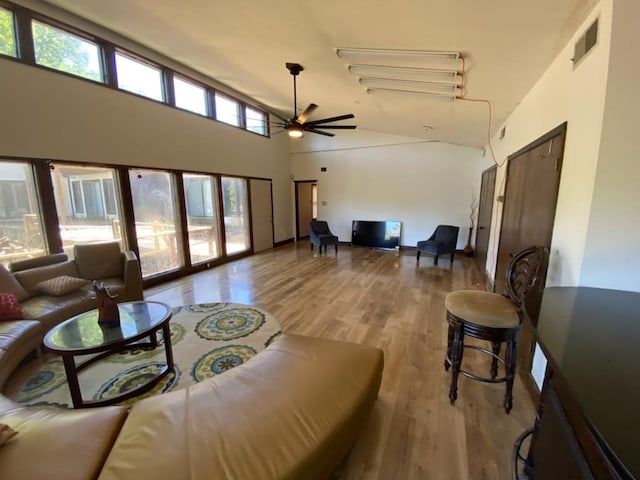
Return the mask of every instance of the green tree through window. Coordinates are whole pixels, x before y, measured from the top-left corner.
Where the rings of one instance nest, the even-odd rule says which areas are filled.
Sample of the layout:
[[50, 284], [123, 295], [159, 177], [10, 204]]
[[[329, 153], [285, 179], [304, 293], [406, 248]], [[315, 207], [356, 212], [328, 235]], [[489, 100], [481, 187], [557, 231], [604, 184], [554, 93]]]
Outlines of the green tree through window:
[[0, 54], [9, 55], [15, 57], [16, 55], [16, 51], [13, 16], [12, 12], [5, 9], [0, 8]]
[[32, 21], [32, 26], [36, 63], [48, 67], [97, 81], [102, 81], [97, 45], [65, 31], [37, 21]]

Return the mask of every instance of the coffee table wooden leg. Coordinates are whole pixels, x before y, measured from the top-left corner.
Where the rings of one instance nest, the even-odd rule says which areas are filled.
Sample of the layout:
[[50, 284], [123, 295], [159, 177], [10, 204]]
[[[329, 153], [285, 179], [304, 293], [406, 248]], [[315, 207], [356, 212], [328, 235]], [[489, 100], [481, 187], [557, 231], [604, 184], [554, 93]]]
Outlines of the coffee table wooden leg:
[[79, 408], [83, 407], [83, 401], [80, 389], [77, 370], [73, 355], [63, 355], [63, 362], [72, 401], [74, 408]]
[[167, 322], [162, 327], [165, 350], [167, 365], [169, 369], [173, 369], [174, 363], [172, 347], [170, 329], [169, 322]]

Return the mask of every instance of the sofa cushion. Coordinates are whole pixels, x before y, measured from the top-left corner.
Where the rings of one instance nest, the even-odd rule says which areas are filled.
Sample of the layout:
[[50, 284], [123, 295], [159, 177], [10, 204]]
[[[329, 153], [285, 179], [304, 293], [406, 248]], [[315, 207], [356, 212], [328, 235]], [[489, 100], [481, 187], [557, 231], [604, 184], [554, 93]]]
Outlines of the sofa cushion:
[[29, 295], [23, 287], [16, 279], [13, 274], [10, 273], [3, 264], [0, 264], [0, 292], [7, 293], [14, 293], [19, 301], [26, 299]]
[[17, 297], [14, 293], [0, 293], [0, 321], [19, 320], [23, 318], [23, 313], [19, 303]]
[[96, 409], [70, 410], [47, 408], [19, 407], [0, 412], [0, 422], [8, 425], [19, 433], [12, 440], [0, 448], [0, 479], [28, 479], [45, 478], [49, 480], [83, 480], [97, 478], [101, 468], [126, 417], [126, 409], [119, 407], [108, 407]]
[[38, 295], [40, 293], [37, 286], [40, 282], [64, 275], [75, 277], [79, 276], [74, 261], [67, 261], [61, 263], [35, 268], [17, 272], [13, 274], [30, 296]]
[[31, 319], [37, 319], [44, 327], [47, 331], [57, 324], [78, 314], [92, 309], [97, 307], [95, 292], [88, 287], [84, 287], [79, 290], [70, 294], [56, 297], [47, 295], [40, 295], [32, 297], [22, 303], [22, 309], [26, 318]]
[[142, 400], [134, 405], [100, 475], [100, 480], [159, 479], [186, 480], [200, 478], [232, 478], [236, 480], [302, 479], [311, 480], [328, 478], [351, 447], [367, 418], [377, 395], [382, 373], [383, 359], [381, 350], [361, 345], [296, 335], [283, 335], [265, 350], [246, 363], [185, 390], [176, 391]]
[[14, 273], [21, 271], [64, 262], [68, 260], [67, 254], [63, 253], [56, 253], [54, 254], [50, 254], [13, 262], [9, 266], [9, 270]]
[[66, 275], [62, 275], [45, 281], [39, 282], [36, 286], [39, 291], [47, 295], [58, 296], [69, 294], [78, 290], [89, 283], [88, 280]]
[[103, 243], [87, 244], [74, 245], [74, 257], [80, 277], [92, 280], [97, 280], [110, 277], [122, 277], [123, 273], [123, 260], [122, 253], [118, 242], [107, 242]]
[[0, 391], [6, 380], [13, 371], [24, 358], [28, 354], [39, 346], [45, 332], [41, 323], [37, 321], [17, 320], [0, 322]]

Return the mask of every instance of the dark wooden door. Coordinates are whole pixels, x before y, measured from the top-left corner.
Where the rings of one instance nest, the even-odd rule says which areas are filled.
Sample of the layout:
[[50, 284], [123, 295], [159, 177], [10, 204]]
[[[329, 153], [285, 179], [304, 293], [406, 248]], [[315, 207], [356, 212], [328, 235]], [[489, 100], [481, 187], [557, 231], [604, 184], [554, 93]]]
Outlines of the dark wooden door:
[[557, 200], [566, 127], [564, 124], [509, 158], [506, 183], [495, 280], [496, 292], [501, 293], [505, 292], [505, 276], [511, 256], [519, 251], [532, 245], [540, 245], [550, 247]]
[[474, 258], [477, 266], [484, 279], [486, 285], [487, 277], [486, 261], [489, 243], [489, 238], [493, 208], [497, 167], [493, 166], [482, 172], [481, 185], [477, 223]]
[[[513, 254], [532, 245], [550, 247], [557, 200], [566, 130], [566, 124], [565, 123], [509, 157], [504, 198], [504, 203], [495, 280], [495, 291], [502, 294], [505, 290], [505, 277], [509, 262]], [[536, 391], [531, 373], [534, 339], [532, 332], [525, 324], [520, 334], [518, 345], [518, 356], [520, 370], [530, 390]], [[546, 272], [542, 272], [541, 279], [546, 278]]]

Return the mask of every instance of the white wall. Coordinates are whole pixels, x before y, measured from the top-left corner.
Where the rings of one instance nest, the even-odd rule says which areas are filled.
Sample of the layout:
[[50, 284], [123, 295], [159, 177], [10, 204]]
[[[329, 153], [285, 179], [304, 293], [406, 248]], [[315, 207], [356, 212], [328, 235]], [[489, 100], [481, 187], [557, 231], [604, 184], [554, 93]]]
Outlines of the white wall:
[[[601, 0], [589, 17], [578, 29], [575, 35], [506, 121], [506, 136], [501, 141], [494, 136], [492, 143], [498, 162], [502, 163], [510, 155], [564, 122], [568, 122], [567, 133], [552, 243], [552, 247], [547, 285], [579, 285], [587, 234], [592, 198], [599, 156], [607, 78], [611, 24], [612, 0]], [[599, 43], [582, 61], [574, 71], [571, 60], [574, 42], [599, 15]], [[495, 202], [487, 266], [487, 270], [495, 276], [496, 259], [502, 204]], [[504, 191], [506, 165], [498, 170], [496, 196]]]
[[[480, 150], [446, 144], [426, 142], [415, 138], [400, 137], [357, 130], [353, 132], [341, 132], [331, 139], [308, 133], [301, 142], [292, 142], [292, 171], [296, 180], [318, 180], [318, 214], [320, 219], [327, 220], [333, 232], [343, 241], [351, 241], [351, 220], [393, 220], [402, 222], [401, 245], [415, 247], [417, 241], [426, 239], [438, 224], [449, 224], [461, 226], [457, 246], [462, 249], [466, 243], [470, 220], [469, 215], [472, 194], [479, 195], [481, 173], [490, 163], [483, 158]], [[320, 172], [321, 167], [327, 167], [327, 172]]]
[[600, 151], [580, 284], [587, 286], [613, 288], [640, 292], [640, 139], [637, 116], [640, 111], [640, 93], [637, 84], [640, 73], [640, 63], [637, 58], [636, 46], [640, 40], [637, 21], [640, 16], [640, 2], [615, 0], [613, 7], [613, 16], [609, 72]]
[[257, 135], [129, 94], [84, 81], [0, 58], [0, 104], [2, 112], [0, 130], [0, 155], [177, 169], [268, 178], [273, 179], [274, 215], [274, 232], [276, 242], [294, 237], [290, 212], [291, 204], [289, 142], [285, 136], [275, 136], [270, 139]]

